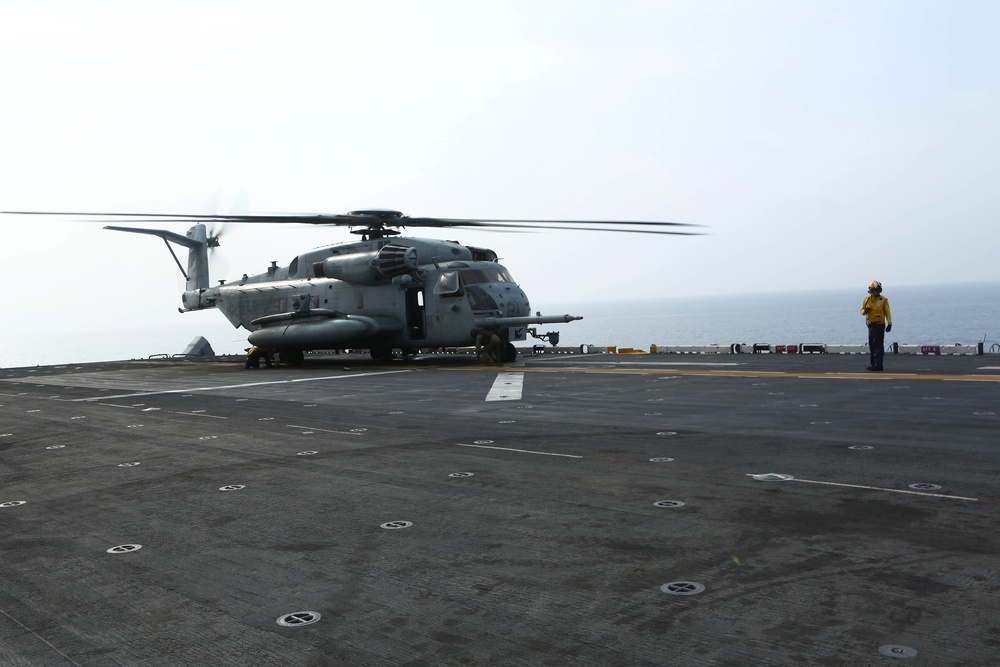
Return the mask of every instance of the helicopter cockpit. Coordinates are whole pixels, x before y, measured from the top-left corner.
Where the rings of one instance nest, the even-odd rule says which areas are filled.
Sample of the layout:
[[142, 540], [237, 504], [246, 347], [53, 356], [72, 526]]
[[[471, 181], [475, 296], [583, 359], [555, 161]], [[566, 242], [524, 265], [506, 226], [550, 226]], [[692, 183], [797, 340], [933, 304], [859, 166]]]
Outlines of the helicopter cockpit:
[[471, 285], [483, 283], [513, 283], [512, 279], [505, 268], [496, 264], [492, 264], [481, 268], [471, 268], [461, 271], [462, 281], [465, 285]]
[[452, 262], [444, 267], [435, 284], [434, 293], [442, 299], [466, 299], [472, 312], [480, 314], [484, 313], [513, 316], [521, 316], [530, 312], [530, 307], [526, 296], [516, 284], [505, 267], [494, 263], [480, 263]]

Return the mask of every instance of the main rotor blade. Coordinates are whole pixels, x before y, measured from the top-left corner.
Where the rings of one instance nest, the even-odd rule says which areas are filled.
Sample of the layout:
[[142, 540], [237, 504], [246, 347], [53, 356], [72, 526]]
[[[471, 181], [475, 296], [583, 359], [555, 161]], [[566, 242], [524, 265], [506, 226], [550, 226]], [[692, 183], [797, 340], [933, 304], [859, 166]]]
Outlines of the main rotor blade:
[[341, 214], [280, 214], [258, 215], [201, 214], [124, 213], [120, 212], [48, 212], [26, 211], [0, 211], [1, 214], [21, 215], [58, 216], [62, 217], [75, 216], [90, 218], [112, 217], [117, 219], [122, 218], [137, 218], [143, 221], [154, 220], [161, 222], [196, 223], [213, 222], [280, 223], [297, 222], [316, 224], [361, 224], [365, 221], [377, 219], [373, 217]]
[[655, 221], [594, 220], [544, 220], [522, 219], [477, 219], [431, 218], [427, 217], [411, 218], [404, 217], [402, 220], [410, 221], [411, 224], [425, 224], [432, 227], [436, 223], [446, 225], [472, 225], [485, 224], [489, 225], [514, 223], [534, 225], [538, 224], [549, 225], [563, 224], [576, 225], [618, 225], [641, 226], [667, 226], [700, 227], [703, 226], [691, 223]]
[[[110, 217], [122, 222], [147, 222], [151, 220], [166, 223], [183, 223], [187, 224], [212, 222], [305, 224], [359, 227], [369, 225], [374, 229], [400, 227], [419, 227], [440, 228], [463, 227], [485, 229], [571, 230], [577, 231], [617, 232], [680, 235], [702, 235], [700, 231], [672, 231], [644, 228], [680, 227], [699, 228], [703, 225], [669, 221], [492, 219], [413, 217], [402, 216], [389, 218], [361, 213], [345, 214], [170, 214], [148, 213], [40, 212], [22, 212], [12, 211], [2, 213], [20, 215], [80, 216], [93, 219]], [[619, 225], [622, 227], [609, 227], [605, 225]], [[627, 227], [640, 227], [633, 230]]]
[[610, 228], [566, 226], [523, 224], [491, 224], [487, 226], [493, 230], [499, 230], [509, 228], [521, 228], [535, 230], [569, 230], [624, 233], [654, 234], [667, 235], [680, 235], [684, 236], [699, 235], [706, 235], [706, 232], [686, 231], [650, 230], [644, 229]]

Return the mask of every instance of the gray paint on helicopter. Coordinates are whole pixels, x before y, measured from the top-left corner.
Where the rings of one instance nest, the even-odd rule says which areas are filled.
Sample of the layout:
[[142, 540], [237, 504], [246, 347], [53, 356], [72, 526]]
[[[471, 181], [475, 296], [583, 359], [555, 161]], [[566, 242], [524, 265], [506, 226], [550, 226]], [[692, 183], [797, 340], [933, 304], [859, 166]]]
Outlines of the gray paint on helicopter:
[[[537, 335], [528, 324], [570, 323], [583, 317], [571, 315], [544, 315], [532, 309], [527, 296], [493, 250], [446, 241], [400, 236], [401, 228], [554, 229], [637, 234], [698, 235], [697, 225], [669, 221], [521, 220], [412, 217], [390, 209], [358, 209], [345, 214], [229, 215], [157, 214], [153, 213], [5, 212], [21, 216], [85, 217], [91, 220], [177, 222], [193, 223], [184, 236], [164, 229], [107, 225], [108, 230], [158, 236], [164, 241], [185, 278], [181, 313], [216, 308], [235, 326], [249, 331], [248, 342], [277, 353], [287, 364], [300, 365], [306, 352], [317, 350], [368, 349], [374, 359], [390, 359], [396, 350], [409, 357], [419, 350], [472, 345], [482, 331], [500, 337], [502, 358], [509, 363], [517, 357], [514, 342], [525, 340], [528, 334], [555, 344], [558, 332]], [[220, 231], [210, 231], [208, 225], [221, 223], [334, 225], [352, 227], [351, 233], [363, 236], [361, 241], [318, 248], [296, 255], [286, 267], [274, 263], [263, 273], [243, 276], [239, 281], [210, 285], [208, 251], [219, 246]], [[172, 242], [188, 249], [186, 272], [171, 246]], [[252, 356], [247, 364], [260, 362]]]

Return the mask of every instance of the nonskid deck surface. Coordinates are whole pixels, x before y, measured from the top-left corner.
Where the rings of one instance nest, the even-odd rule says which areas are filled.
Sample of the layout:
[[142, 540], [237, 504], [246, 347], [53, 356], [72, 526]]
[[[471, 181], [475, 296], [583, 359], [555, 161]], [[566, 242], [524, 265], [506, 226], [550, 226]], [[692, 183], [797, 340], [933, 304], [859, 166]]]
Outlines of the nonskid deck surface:
[[996, 665], [1000, 632], [1000, 489], [1000, 364], [992, 357], [887, 357], [885, 373], [866, 373], [862, 356], [781, 355], [539, 355], [497, 370], [460, 354], [381, 364], [350, 356], [328, 356], [295, 368], [245, 370], [240, 360], [123, 362], [0, 370], [0, 665], [258, 665], [461, 664], [580, 665], [837, 665], [926, 664]]

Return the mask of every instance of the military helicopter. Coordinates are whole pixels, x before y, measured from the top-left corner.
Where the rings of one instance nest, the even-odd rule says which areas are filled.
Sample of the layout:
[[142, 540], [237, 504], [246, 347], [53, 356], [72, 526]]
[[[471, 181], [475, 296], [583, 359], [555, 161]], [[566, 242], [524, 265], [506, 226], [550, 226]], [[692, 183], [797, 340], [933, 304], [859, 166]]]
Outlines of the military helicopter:
[[[517, 230], [554, 229], [689, 235], [698, 232], [663, 227], [696, 227], [687, 223], [665, 222], [516, 220], [411, 217], [395, 210], [371, 208], [341, 214], [207, 215], [5, 212], [20, 215], [78, 216], [94, 220], [193, 224], [184, 236], [167, 230], [109, 225], [104, 229], [162, 237], [186, 280], [180, 313], [217, 307], [234, 326], [246, 328], [251, 345], [278, 352], [279, 359], [290, 365], [301, 365], [306, 351], [337, 349], [368, 350], [374, 360], [389, 360], [397, 349], [405, 356], [415, 355], [420, 349], [471, 345], [480, 331], [494, 332], [502, 339], [504, 362], [516, 359], [515, 341], [525, 341], [528, 333], [556, 345], [559, 332], [539, 336], [528, 325], [572, 322], [581, 316], [532, 314], [528, 298], [492, 249], [463, 245], [455, 241], [402, 237], [399, 229], [407, 227], [451, 228], [464, 227]], [[264, 272], [210, 285], [208, 250], [219, 245], [219, 234], [210, 227], [222, 223], [289, 223], [346, 226], [362, 240], [321, 247], [299, 254], [281, 268], [274, 261]], [[186, 271], [170, 243], [188, 248]]]

